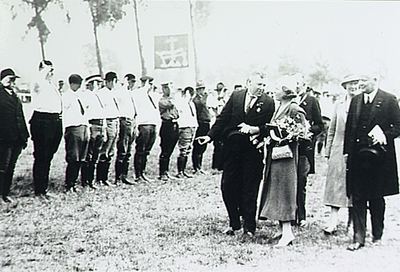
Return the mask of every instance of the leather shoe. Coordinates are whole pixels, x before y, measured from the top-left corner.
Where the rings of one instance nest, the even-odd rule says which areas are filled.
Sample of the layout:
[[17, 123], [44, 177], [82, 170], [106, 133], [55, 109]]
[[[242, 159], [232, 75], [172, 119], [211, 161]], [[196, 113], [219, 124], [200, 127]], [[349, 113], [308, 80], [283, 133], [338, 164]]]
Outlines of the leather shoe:
[[167, 172], [165, 174], [168, 179], [171, 180], [178, 180], [176, 177], [172, 176]]
[[242, 244], [243, 242], [247, 242], [251, 241], [254, 237], [254, 233], [253, 233], [249, 231], [246, 231], [242, 234], [241, 239]]
[[13, 202], [12, 199], [7, 196], [2, 196], [3, 201], [6, 203], [12, 203]]
[[273, 247], [277, 248], [286, 247], [293, 244], [294, 236], [292, 236], [288, 238], [281, 238], [278, 243]]
[[141, 176], [143, 179], [144, 180], [148, 182], [154, 182], [154, 180], [148, 177], [144, 174], [141, 175]]
[[103, 185], [111, 187], [114, 187], [115, 185], [111, 183], [106, 180], [104, 180], [102, 181]]
[[228, 227], [227, 229], [223, 231], [223, 233], [229, 236], [234, 236], [235, 234], [235, 232], [233, 228], [232, 227]]
[[189, 174], [184, 171], [182, 172], [184, 177], [189, 178], [193, 178], [193, 176]]
[[351, 251], [355, 251], [358, 250], [364, 246], [363, 244], [357, 242], [357, 243], [350, 244], [347, 248], [347, 250]]
[[331, 228], [327, 227], [329, 228], [325, 228], [323, 231], [325, 235], [332, 235], [336, 233], [337, 232], [337, 228], [335, 227], [336, 228]]
[[127, 185], [135, 185], [135, 183], [125, 178], [121, 180], [122, 182], [123, 183]]

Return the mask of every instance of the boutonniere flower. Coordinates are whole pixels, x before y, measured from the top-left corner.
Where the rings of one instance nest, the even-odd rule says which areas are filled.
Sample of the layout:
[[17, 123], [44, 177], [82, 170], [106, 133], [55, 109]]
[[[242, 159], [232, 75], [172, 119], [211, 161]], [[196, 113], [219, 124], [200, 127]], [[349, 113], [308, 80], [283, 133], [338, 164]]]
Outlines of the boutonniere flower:
[[380, 101], [379, 100], [376, 106], [378, 109], [380, 107], [382, 102]]
[[262, 111], [262, 105], [265, 104], [261, 101], [257, 103], [256, 106], [256, 112], [259, 113]]

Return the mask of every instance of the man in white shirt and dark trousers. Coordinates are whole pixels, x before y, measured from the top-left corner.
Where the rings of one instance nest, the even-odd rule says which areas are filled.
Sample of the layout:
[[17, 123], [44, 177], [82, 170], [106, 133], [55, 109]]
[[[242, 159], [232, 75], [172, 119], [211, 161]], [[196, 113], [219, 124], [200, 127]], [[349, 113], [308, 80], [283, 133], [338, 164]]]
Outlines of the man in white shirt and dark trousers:
[[94, 174], [105, 135], [106, 131], [105, 112], [104, 106], [97, 93], [103, 80], [100, 75], [91, 75], [85, 79], [86, 86], [86, 90], [81, 89], [80, 96], [82, 101], [85, 106], [85, 114], [88, 118], [90, 133], [87, 156], [86, 155], [86, 160], [81, 167], [81, 178], [82, 186], [88, 186], [93, 189], [97, 189], [93, 183], [94, 181]]
[[99, 160], [97, 168], [97, 174], [96, 178], [98, 182], [102, 182], [105, 186], [114, 186], [113, 184], [108, 182], [108, 176], [110, 164], [112, 159], [115, 154], [115, 148], [117, 139], [119, 120], [119, 110], [117, 102], [115, 95], [114, 88], [117, 82], [117, 74], [114, 72], [108, 72], [105, 76], [105, 87], [99, 90], [98, 94], [102, 102], [105, 109], [106, 119], [106, 140], [103, 144], [100, 153]]
[[196, 117], [196, 108], [193, 99], [195, 95], [195, 90], [191, 87], [186, 87], [178, 96], [176, 100], [176, 105], [179, 111], [178, 126], [179, 124], [179, 140], [178, 138], [179, 155], [177, 159], [177, 165], [178, 171], [177, 178], [192, 178], [193, 176], [188, 174], [185, 170], [189, 155], [191, 151], [196, 129], [198, 125]]
[[117, 155], [115, 165], [115, 185], [122, 181], [124, 184], [131, 185], [135, 185], [131, 181], [127, 179], [129, 164], [129, 160], [131, 156], [131, 148], [133, 143], [135, 139], [136, 119], [136, 111], [132, 95], [132, 93], [136, 80], [135, 76], [132, 74], [125, 75], [126, 85], [121, 88], [117, 90], [116, 97], [120, 112], [119, 121], [119, 134], [117, 144]]
[[51, 61], [47, 60], [42, 60], [39, 65], [39, 75], [32, 89], [32, 102], [33, 112], [32, 117], [29, 122], [31, 134], [34, 146], [34, 154], [33, 174], [35, 195], [48, 199], [47, 188], [48, 189], [50, 165], [54, 155], [57, 151], [63, 134], [61, 113], [62, 111], [62, 103], [61, 96], [55, 85], [51, 81], [53, 77], [53, 65]]
[[140, 78], [142, 84], [141, 88], [137, 89], [133, 92], [133, 96], [137, 112], [138, 135], [136, 141], [136, 147], [134, 159], [134, 165], [136, 177], [136, 181], [151, 182], [152, 180], [145, 175], [145, 170], [148, 156], [154, 144], [156, 137], [156, 127], [160, 122], [160, 115], [157, 106], [160, 95], [156, 93], [153, 84], [154, 77], [144, 76]]
[[65, 130], [64, 136], [67, 166], [65, 180], [66, 192], [77, 192], [76, 183], [81, 165], [86, 159], [89, 138], [88, 131], [88, 122], [83, 104], [77, 93], [78, 90], [81, 86], [82, 80], [83, 80], [81, 76], [77, 74], [72, 74], [68, 79], [70, 87], [63, 95], [63, 114]]

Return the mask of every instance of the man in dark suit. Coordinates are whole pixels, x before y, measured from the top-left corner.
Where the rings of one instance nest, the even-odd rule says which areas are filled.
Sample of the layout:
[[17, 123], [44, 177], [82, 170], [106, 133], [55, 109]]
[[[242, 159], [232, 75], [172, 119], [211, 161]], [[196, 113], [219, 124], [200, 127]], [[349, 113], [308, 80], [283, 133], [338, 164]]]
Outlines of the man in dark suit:
[[4, 202], [12, 202], [8, 196], [9, 194], [16, 162], [23, 148], [25, 148], [27, 144], [27, 140], [29, 136], [23, 111], [22, 103], [14, 91], [16, 77], [19, 78], [12, 69], [8, 68], [1, 71], [0, 76], [1, 83], [0, 84], [0, 166], [0, 184], [2, 192], [2, 198]]
[[[198, 137], [197, 140], [202, 144], [221, 139], [224, 145], [223, 166], [222, 182], [221, 187], [223, 199], [227, 209], [230, 221], [230, 227], [224, 232], [229, 235], [233, 235], [235, 231], [241, 229], [240, 215], [244, 220], [242, 240], [246, 240], [254, 236], [256, 225], [256, 203], [259, 185], [262, 177], [263, 169], [263, 152], [258, 150], [252, 143], [248, 134], [252, 134], [249, 130], [250, 126], [257, 128], [264, 125], [270, 121], [274, 112], [274, 103], [272, 99], [264, 94], [265, 83], [264, 82], [265, 75], [258, 71], [253, 71], [250, 76], [247, 82], [247, 88], [233, 93], [212, 127], [207, 136]], [[244, 133], [239, 132], [240, 129]]]
[[315, 97], [311, 95], [306, 83], [303, 75], [297, 73], [297, 90], [299, 101], [299, 105], [305, 110], [307, 119], [311, 125], [310, 130], [313, 134], [311, 141], [307, 140], [303, 140], [299, 142], [299, 151], [298, 174], [297, 201], [296, 224], [302, 226], [306, 226], [306, 189], [308, 174], [312, 174], [315, 173], [315, 159], [314, 155], [315, 151], [315, 137], [323, 131], [323, 123], [320, 106], [318, 101]]
[[376, 78], [365, 76], [360, 79], [360, 88], [363, 93], [354, 97], [351, 102], [346, 124], [344, 146], [344, 153], [347, 158], [347, 194], [353, 201], [352, 213], [354, 226], [354, 234], [353, 243], [347, 248], [352, 251], [362, 248], [365, 243], [367, 201], [371, 215], [373, 242], [380, 242], [383, 233], [385, 205], [384, 196], [399, 194], [399, 188], [397, 167], [394, 143], [394, 139], [400, 135], [400, 111], [396, 97], [378, 88]]

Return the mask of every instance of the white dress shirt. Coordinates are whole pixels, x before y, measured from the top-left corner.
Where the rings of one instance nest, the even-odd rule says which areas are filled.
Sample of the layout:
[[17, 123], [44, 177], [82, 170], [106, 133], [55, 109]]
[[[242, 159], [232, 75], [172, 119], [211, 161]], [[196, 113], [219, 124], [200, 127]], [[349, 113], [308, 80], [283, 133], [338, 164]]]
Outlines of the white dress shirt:
[[[138, 125], [156, 125], [160, 124], [160, 120], [161, 120], [158, 108], [157, 106], [161, 95], [157, 93], [151, 92], [149, 94], [147, 88], [143, 88], [134, 89], [132, 95], [134, 102], [137, 114], [136, 121]], [[153, 102], [153, 104], [149, 98], [149, 95]]]
[[107, 87], [104, 87], [98, 91], [98, 95], [105, 109], [106, 118], [118, 118], [120, 114], [119, 111], [119, 107], [117, 103], [117, 100], [115, 96], [115, 91], [113, 90], [108, 89]]
[[372, 103], [377, 93], [377, 89], [368, 94], [366, 93], [363, 94], [364, 98], [364, 102], [365, 104], [369, 102], [370, 103]]
[[77, 92], [75, 92], [69, 89], [62, 95], [63, 105], [63, 123], [64, 127], [84, 125], [88, 125], [88, 121], [87, 117], [85, 113], [85, 107]]
[[135, 106], [133, 100], [132, 93], [133, 91], [128, 90], [126, 86], [120, 87], [122, 88], [117, 89], [115, 94], [116, 96], [117, 102], [119, 107], [120, 117], [135, 118], [136, 114], [136, 111]]
[[106, 115], [103, 103], [101, 101], [96, 91], [86, 90], [82, 90], [77, 91], [79, 92], [79, 96], [85, 107], [86, 115], [88, 119], [88, 120], [97, 119], [102, 119], [106, 118]]
[[52, 83], [45, 79], [45, 75], [43, 71], [41, 71], [38, 76], [33, 85], [32, 90], [32, 107], [34, 111], [46, 113], [62, 113], [62, 102], [61, 95], [56, 86]]
[[185, 97], [184, 97], [177, 93], [176, 98], [176, 106], [179, 112], [178, 124], [180, 128], [191, 127], [198, 127], [198, 124], [196, 116], [196, 111], [195, 106], [189, 95]]

